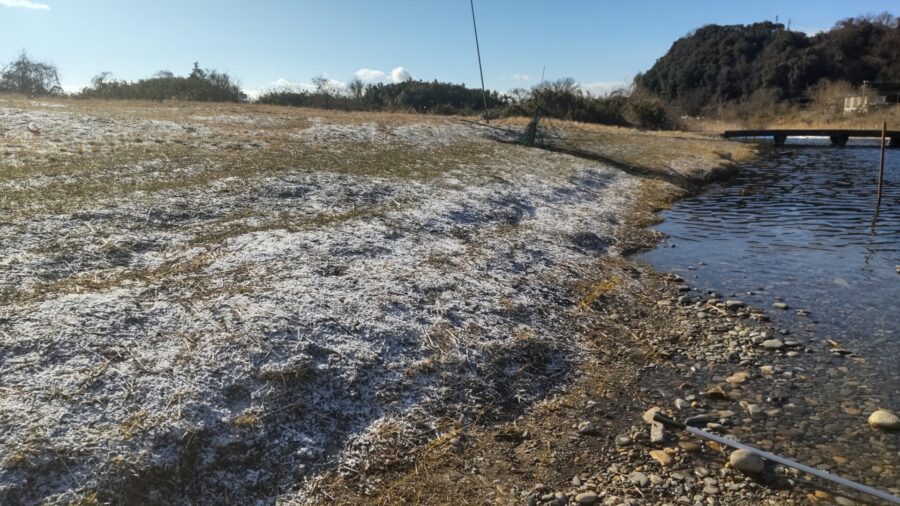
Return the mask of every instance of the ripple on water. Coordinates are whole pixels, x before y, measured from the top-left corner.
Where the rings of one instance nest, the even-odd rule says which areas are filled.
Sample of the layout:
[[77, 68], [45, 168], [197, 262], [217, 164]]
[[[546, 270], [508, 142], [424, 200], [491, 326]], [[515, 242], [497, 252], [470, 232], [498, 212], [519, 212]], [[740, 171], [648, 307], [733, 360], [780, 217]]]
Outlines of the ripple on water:
[[[900, 313], [900, 278], [895, 267], [900, 264], [900, 150], [887, 151], [885, 186], [880, 214], [873, 216], [879, 150], [867, 148], [804, 147], [782, 149], [744, 169], [736, 180], [715, 187], [696, 198], [682, 201], [664, 214], [665, 222], [658, 228], [669, 236], [664, 246], [641, 257], [663, 270], [684, 271], [691, 268], [694, 285], [743, 294], [751, 290], [757, 294], [748, 301], [767, 307], [779, 297], [817, 313], [817, 332], [849, 340], [860, 348], [870, 348], [867, 335], [895, 336], [900, 325], [893, 316]], [[891, 359], [900, 359], [900, 344], [893, 338]], [[778, 315], [782, 325], [796, 324], [786, 315]]]

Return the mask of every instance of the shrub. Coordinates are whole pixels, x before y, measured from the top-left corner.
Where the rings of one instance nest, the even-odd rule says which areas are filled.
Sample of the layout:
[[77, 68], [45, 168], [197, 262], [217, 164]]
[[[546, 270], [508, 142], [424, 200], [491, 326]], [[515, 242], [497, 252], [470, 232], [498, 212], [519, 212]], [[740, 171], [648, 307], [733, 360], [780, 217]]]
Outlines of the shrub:
[[583, 91], [572, 78], [564, 78], [556, 81], [534, 87], [530, 90], [519, 89], [511, 91], [509, 96], [510, 104], [504, 112], [508, 115], [532, 116], [539, 107], [544, 116], [566, 120], [624, 126], [629, 124], [625, 117], [625, 107], [627, 100], [626, 92], [622, 90], [603, 96], [595, 96]]
[[858, 89], [849, 82], [841, 80], [836, 80], [822, 79], [809, 89], [808, 93], [814, 107], [824, 112], [829, 112], [833, 113], [840, 112], [843, 108], [843, 101], [846, 96], [858, 94]]
[[628, 97], [625, 117], [631, 125], [643, 129], [647, 129], [660, 130], [673, 128], [675, 123], [671, 118], [663, 102], [657, 97], [641, 93], [635, 93]]
[[93, 78], [91, 87], [85, 88], [75, 96], [83, 98], [164, 100], [181, 100], [227, 102], [245, 101], [247, 98], [238, 85], [228, 74], [211, 69], [201, 69], [196, 62], [191, 73], [186, 77], [178, 77], [167, 71], [159, 71], [151, 77], [133, 82], [112, 79], [110, 73], [104, 72]]

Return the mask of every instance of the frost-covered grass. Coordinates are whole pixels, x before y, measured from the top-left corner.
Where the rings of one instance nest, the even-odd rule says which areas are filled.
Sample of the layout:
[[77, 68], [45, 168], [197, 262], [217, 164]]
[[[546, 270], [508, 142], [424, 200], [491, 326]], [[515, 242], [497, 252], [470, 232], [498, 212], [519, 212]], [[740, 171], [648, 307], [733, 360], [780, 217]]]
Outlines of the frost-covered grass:
[[413, 440], [443, 420], [501, 420], [514, 415], [558, 385], [580, 355], [579, 332], [571, 310], [577, 303], [571, 288], [594, 272], [599, 258], [615, 254], [624, 214], [634, 206], [641, 179], [594, 161], [496, 142], [489, 130], [451, 120], [415, 116], [338, 114], [246, 106], [97, 105], [65, 100], [57, 107], [13, 97], [0, 103], [0, 328], [0, 502], [268, 502], [287, 494], [302, 501], [304, 484], [324, 469], [360, 466], [386, 426], [403, 426]]

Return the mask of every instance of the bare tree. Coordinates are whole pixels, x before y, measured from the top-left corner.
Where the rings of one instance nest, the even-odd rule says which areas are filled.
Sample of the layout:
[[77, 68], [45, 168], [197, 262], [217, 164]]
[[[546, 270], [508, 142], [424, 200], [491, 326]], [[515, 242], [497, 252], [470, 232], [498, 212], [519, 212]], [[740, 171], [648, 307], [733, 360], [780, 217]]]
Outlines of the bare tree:
[[97, 75], [92, 78], [91, 81], [92, 87], [96, 89], [100, 89], [106, 85], [111, 81], [113, 81], [113, 73], [105, 71]]
[[4, 67], [0, 73], [0, 89], [15, 92], [31, 95], [57, 94], [61, 92], [58, 70], [54, 65], [42, 62], [35, 62], [28, 58], [27, 54], [23, 51], [17, 59]]
[[190, 79], [194, 79], [203, 80], [207, 78], [207, 71], [199, 67], [199, 63], [195, 61], [191, 72], [189, 76]]
[[355, 78], [347, 84], [349, 91], [353, 97], [358, 100], [362, 98], [365, 90], [365, 85], [359, 78]]
[[329, 81], [327, 77], [320, 75], [318, 76], [314, 76], [311, 80], [316, 90], [316, 93], [326, 94], [330, 94]]
[[518, 105], [524, 103], [531, 98], [531, 92], [523, 88], [516, 88], [509, 91], [508, 95], [514, 104]]

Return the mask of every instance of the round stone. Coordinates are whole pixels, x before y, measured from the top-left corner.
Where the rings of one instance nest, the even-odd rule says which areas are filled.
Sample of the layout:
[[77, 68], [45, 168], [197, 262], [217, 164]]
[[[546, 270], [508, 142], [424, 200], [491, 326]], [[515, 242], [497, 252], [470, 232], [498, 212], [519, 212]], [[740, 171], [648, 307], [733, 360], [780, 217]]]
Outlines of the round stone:
[[650, 479], [643, 473], [636, 471], [631, 473], [628, 477], [629, 481], [633, 484], [639, 487], [642, 487], [647, 485]]
[[678, 443], [679, 447], [680, 447], [687, 452], [695, 452], [699, 450], [699, 446], [697, 443], [690, 441], [683, 441]]
[[770, 339], [763, 341], [762, 346], [767, 349], [776, 350], [780, 350], [785, 346], [782, 340], [778, 339]]
[[743, 302], [738, 300], [728, 300], [724, 302], [726, 303], [725, 304], [728, 309], [737, 309], [745, 307], [747, 305]]
[[730, 454], [730, 462], [733, 467], [745, 473], [753, 474], [757, 474], [763, 471], [764, 467], [764, 460], [756, 454], [749, 450], [739, 449]]
[[632, 444], [632, 439], [630, 435], [626, 434], [621, 434], [615, 437], [615, 442], [616, 446], [622, 447], [624, 446], [628, 446]]
[[575, 498], [575, 501], [579, 504], [594, 504], [600, 499], [596, 492], [590, 491], [578, 494]]
[[658, 450], [652, 450], [649, 455], [663, 466], [670, 466], [673, 462], [673, 458], [669, 454], [664, 451]]
[[887, 410], [880, 409], [872, 413], [868, 418], [868, 422], [872, 427], [885, 430], [900, 430], [900, 417], [893, 413]]

